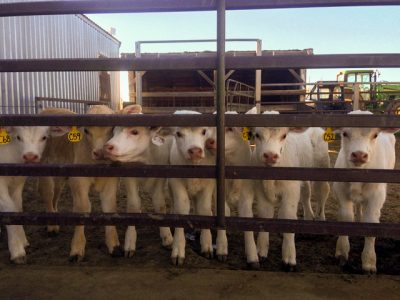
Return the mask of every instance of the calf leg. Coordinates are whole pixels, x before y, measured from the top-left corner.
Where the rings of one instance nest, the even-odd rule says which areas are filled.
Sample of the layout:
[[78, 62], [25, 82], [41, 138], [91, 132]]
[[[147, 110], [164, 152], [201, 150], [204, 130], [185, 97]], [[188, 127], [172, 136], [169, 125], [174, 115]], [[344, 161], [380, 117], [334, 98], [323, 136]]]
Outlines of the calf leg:
[[[12, 191], [11, 197], [15, 204], [16, 208], [18, 212], [22, 212], [23, 210], [23, 201], [22, 194], [26, 178], [19, 178], [18, 183]], [[29, 243], [26, 237], [25, 231], [24, 230], [22, 226], [17, 226], [16, 229], [21, 240], [24, 246], [25, 247], [29, 246]]]
[[[107, 178], [103, 188], [99, 194], [101, 202], [102, 207], [102, 211], [106, 213], [117, 213], [117, 203], [116, 197], [119, 179], [117, 178]], [[124, 256], [120, 245], [116, 228], [113, 224], [112, 226], [105, 226], [105, 235], [106, 243], [108, 250], [109, 254], [113, 256]]]
[[[127, 191], [127, 213], [141, 213], [141, 199], [139, 195], [138, 190], [137, 182], [136, 178], [127, 178], [123, 180]], [[125, 234], [125, 238], [124, 249], [125, 257], [131, 257], [135, 254], [136, 248], [137, 234], [135, 226], [128, 226]]]
[[328, 182], [324, 182], [316, 181], [318, 182], [313, 182], [313, 191], [315, 196], [313, 197], [317, 200], [317, 204], [316, 215], [317, 219], [321, 221], [325, 221], [326, 217], [325, 216], [325, 205], [327, 200], [329, 196], [330, 188], [330, 186]]
[[[91, 183], [89, 178], [74, 177], [69, 179], [70, 188], [73, 200], [73, 212], [87, 213], [91, 212], [91, 204], [88, 195]], [[75, 226], [73, 238], [71, 243], [70, 260], [72, 262], [76, 261], [77, 262], [81, 261], [84, 257], [85, 253], [86, 238], [84, 232], [84, 225]]]
[[[377, 188], [370, 191], [368, 196], [368, 200], [363, 203], [364, 208], [361, 220], [362, 222], [375, 223], [379, 223], [381, 212], [382, 207], [385, 201], [386, 193], [386, 184], [379, 184]], [[364, 272], [369, 273], [376, 273], [376, 262], [375, 241], [375, 237], [365, 237], [364, 248], [362, 254], [362, 268]]]
[[[339, 236], [339, 237], [336, 244], [336, 248], [335, 257], [340, 260], [340, 264], [345, 264], [348, 260], [349, 253], [350, 249], [349, 239], [348, 236]], [[354, 220], [353, 202], [349, 200], [339, 199], [339, 206], [338, 217], [339, 221], [353, 222]]]
[[[227, 239], [226, 230], [218, 230], [217, 233], [216, 244], [217, 250], [216, 248], [217, 256], [218, 260], [222, 261], [226, 261], [228, 253], [228, 241]], [[225, 216], [229, 217], [231, 213], [230, 209], [227, 203], [225, 201]]]
[[[17, 264], [22, 264], [26, 262], [25, 242], [26, 240], [25, 234], [22, 225], [7, 225], [6, 227], [8, 239], [8, 246], [10, 253], [10, 257], [11, 261]], [[5, 212], [18, 212], [18, 208], [14, 202], [8, 194], [8, 192], [5, 192], [0, 195], [0, 211]], [[6, 187], [4, 187], [3, 191], [7, 191], [9, 189]]]
[[[245, 231], [244, 233], [245, 251], [247, 259], [247, 262], [252, 268], [257, 269], [260, 267], [256, 243], [255, 244], [254, 233], [251, 231]], [[238, 203], [238, 209], [240, 217], [244, 217], [253, 218], [253, 211], [252, 207], [254, 194], [252, 192], [248, 193], [246, 191], [242, 191], [241, 197]]]
[[312, 220], [314, 219], [314, 215], [311, 204], [311, 186], [309, 181], [303, 181], [301, 185], [301, 201], [303, 209], [304, 219], [305, 220]]
[[[269, 233], [267, 232], [260, 232], [258, 233], [257, 244], [257, 248], [258, 254], [261, 260], [265, 260], [268, 256], [269, 246]], [[274, 214], [274, 208], [273, 206], [268, 200], [260, 198], [257, 198], [257, 213], [258, 217], [263, 218], [273, 218]]]
[[[180, 180], [181, 179], [170, 179], [169, 181], [171, 188], [173, 196], [173, 203], [174, 213], [179, 214], [188, 215], [190, 211], [190, 201], [186, 189]], [[175, 228], [172, 247], [171, 258], [173, 265], [183, 265], [185, 258], [185, 250], [186, 242], [185, 237], [184, 228]]]
[[[299, 182], [292, 182], [292, 184], [288, 185], [286, 190], [282, 194], [282, 201], [278, 213], [278, 218], [283, 219], [290, 219], [294, 220], [297, 219], [297, 209], [300, 190]], [[282, 254], [282, 259], [284, 266], [288, 271], [292, 271], [296, 265], [296, 258], [295, 237], [294, 233], [283, 233]]]
[[[157, 181], [154, 192], [152, 196], [152, 199], [155, 212], [165, 214], [166, 212], [166, 197], [164, 188], [165, 180], [166, 179], [157, 179]], [[167, 248], [171, 248], [173, 242], [173, 238], [169, 227], [161, 227], [159, 228], [160, 232], [160, 236], [162, 241], [162, 246]]]
[[[196, 200], [196, 214], [201, 215], [208, 216], [212, 216], [212, 211], [211, 207], [212, 203], [212, 193], [210, 193], [211, 188], [202, 191], [199, 196]], [[200, 238], [201, 250], [202, 255], [208, 258], [212, 258], [213, 254], [212, 237], [210, 229], [202, 229]], [[225, 242], [226, 240], [226, 232], [225, 234]], [[226, 254], [227, 256], [227, 251]]]

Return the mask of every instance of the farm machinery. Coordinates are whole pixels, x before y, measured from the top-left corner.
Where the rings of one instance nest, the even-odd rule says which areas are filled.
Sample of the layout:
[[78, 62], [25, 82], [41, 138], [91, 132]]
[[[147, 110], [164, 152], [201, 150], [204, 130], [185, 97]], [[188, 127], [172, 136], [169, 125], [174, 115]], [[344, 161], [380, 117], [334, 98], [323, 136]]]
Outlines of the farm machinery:
[[310, 91], [310, 99], [317, 100], [317, 109], [331, 111], [339, 110], [345, 112], [353, 109], [353, 99], [355, 94], [359, 94], [359, 108], [366, 109], [383, 113], [396, 114], [400, 114], [400, 84], [395, 84], [377, 81], [379, 75], [378, 71], [372, 70], [347, 70], [340, 72], [337, 76], [336, 81], [318, 81]]

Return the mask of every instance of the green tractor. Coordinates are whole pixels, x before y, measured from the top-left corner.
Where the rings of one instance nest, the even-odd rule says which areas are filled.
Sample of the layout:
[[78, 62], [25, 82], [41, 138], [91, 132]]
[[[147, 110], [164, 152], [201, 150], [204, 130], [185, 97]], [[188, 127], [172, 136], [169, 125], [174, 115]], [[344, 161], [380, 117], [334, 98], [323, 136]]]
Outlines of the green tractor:
[[[327, 101], [321, 101], [321, 104], [317, 105], [318, 108], [326, 110], [341, 110], [348, 111], [352, 110], [352, 103], [354, 91], [354, 87], [352, 83], [358, 83], [360, 94], [360, 108], [392, 114], [400, 114], [400, 84], [393, 84], [377, 81], [379, 74], [377, 71], [371, 70], [347, 70], [337, 74], [337, 80], [329, 82], [325, 81], [321, 81], [316, 84], [317, 96], [317, 100], [329, 100]], [[322, 89], [326, 93], [320, 93]], [[320, 94], [326, 95], [320, 98]]]

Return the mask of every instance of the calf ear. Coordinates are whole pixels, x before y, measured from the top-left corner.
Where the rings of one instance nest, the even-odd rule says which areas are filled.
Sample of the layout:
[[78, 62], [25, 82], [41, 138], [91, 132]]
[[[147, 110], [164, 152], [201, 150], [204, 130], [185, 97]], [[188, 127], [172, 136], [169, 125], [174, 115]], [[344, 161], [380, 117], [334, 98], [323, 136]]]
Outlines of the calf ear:
[[174, 127], [159, 127], [159, 129], [157, 131], [157, 135], [160, 136], [164, 137], [173, 135], [174, 133]]
[[291, 132], [297, 133], [301, 133], [305, 132], [308, 128], [309, 127], [290, 127], [289, 130]]
[[382, 128], [380, 131], [382, 132], [395, 134], [396, 133], [400, 131], [400, 128]]
[[244, 114], [257, 114], [257, 107], [254, 107], [252, 108], [248, 111]]
[[54, 126], [50, 127], [50, 136], [57, 137], [65, 135], [71, 130], [71, 127], [65, 126]]
[[137, 104], [133, 105], [129, 105], [124, 108], [119, 112], [122, 114], [140, 114], [142, 113], [142, 109], [141, 105], [136, 105]]

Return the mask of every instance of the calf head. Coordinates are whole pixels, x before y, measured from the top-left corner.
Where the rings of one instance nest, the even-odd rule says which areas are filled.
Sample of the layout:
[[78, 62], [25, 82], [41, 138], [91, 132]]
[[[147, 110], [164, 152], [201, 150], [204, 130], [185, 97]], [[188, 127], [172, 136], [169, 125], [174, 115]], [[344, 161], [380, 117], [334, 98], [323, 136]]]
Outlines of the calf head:
[[[163, 141], [162, 137], [157, 136], [157, 132], [161, 129], [158, 127], [143, 127], [134, 126], [130, 127], [114, 127], [113, 136], [104, 146], [104, 152], [106, 157], [114, 161], [127, 162], [145, 162], [146, 158], [144, 154], [151, 144], [152, 143], [158, 144], [156, 142], [162, 143]], [[132, 114], [141, 114], [141, 105], [129, 105], [118, 113], [125, 115]]]
[[[91, 156], [93, 160], [100, 160], [105, 159], [103, 150], [104, 146], [107, 142], [112, 136], [113, 127], [94, 127], [89, 126], [83, 128], [85, 140], [91, 152]], [[104, 105], [97, 105], [91, 107], [88, 112], [88, 114], [114, 114], [114, 111], [108, 107]]]
[[18, 154], [23, 162], [30, 163], [36, 163], [40, 162], [44, 150], [48, 139], [50, 135], [55, 136], [59, 136], [64, 135], [68, 132], [68, 128], [64, 127], [57, 127], [51, 128], [47, 126], [35, 126], [31, 127], [25, 126], [20, 127], [8, 127], [7, 130], [10, 135], [11, 135], [13, 143], [17, 144]]
[[[256, 148], [256, 156], [258, 160], [267, 166], [274, 166], [279, 165], [286, 142], [287, 138], [290, 133], [301, 133], [307, 130], [307, 128], [278, 127], [257, 127], [252, 129], [252, 136], [254, 137]], [[270, 112], [265, 112], [262, 114], [278, 114], [280, 112], [272, 111]]]
[[[341, 134], [341, 151], [343, 151], [346, 161], [349, 167], [365, 167], [369, 163], [371, 159], [375, 154], [378, 137], [381, 132], [394, 133], [400, 129], [386, 128], [388, 129], [370, 128], [341, 128], [335, 130]], [[348, 114], [371, 115], [373, 114], [368, 111], [353, 111]]]

